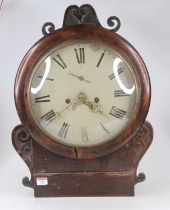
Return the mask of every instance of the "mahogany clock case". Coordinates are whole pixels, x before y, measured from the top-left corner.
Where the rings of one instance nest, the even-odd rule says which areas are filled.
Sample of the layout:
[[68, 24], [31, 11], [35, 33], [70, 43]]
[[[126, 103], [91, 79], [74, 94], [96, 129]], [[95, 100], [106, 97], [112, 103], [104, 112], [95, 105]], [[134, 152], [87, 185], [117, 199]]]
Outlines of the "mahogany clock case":
[[[31, 180], [27, 176], [23, 180], [23, 184], [34, 189], [34, 193], [35, 197], [67, 196], [130, 196], [134, 195], [134, 188], [135, 184], [145, 180], [145, 176], [142, 172], [137, 176], [136, 172], [139, 162], [150, 145], [152, 141], [153, 135], [152, 127], [145, 119], [147, 115], [150, 103], [151, 93], [150, 82], [146, 67], [142, 59], [132, 45], [119, 35], [112, 31], [103, 28], [98, 21], [95, 11], [90, 5], [82, 5], [80, 8], [74, 5], [67, 8], [62, 29], [54, 30], [52, 23], [46, 23], [43, 28], [44, 37], [35, 44], [29, 51], [24, 58], [19, 68], [15, 83], [15, 102], [21, 124], [14, 129], [12, 135], [13, 146], [25, 162], [29, 168], [31, 173]], [[110, 139], [106, 142], [92, 147], [74, 147], [62, 144], [46, 135], [36, 124], [31, 114], [28, 103], [27, 88], [30, 77], [35, 65], [44, 55], [48, 51], [58, 44], [70, 40], [78, 40], [76, 39], [87, 40], [92, 40], [103, 44], [110, 47], [120, 55], [128, 63], [137, 79], [137, 84], [139, 91], [140, 99], [136, 105], [132, 119], [126, 128], [115, 139]], [[39, 186], [36, 179], [44, 177], [48, 180], [45, 186]], [[45, 30], [45, 26], [52, 26], [48, 35]]]
[[[150, 102], [150, 83], [146, 67], [140, 56], [132, 46], [120, 36], [108, 30], [104, 29], [100, 27], [92, 26], [74, 26], [57, 30], [49, 35], [43, 38], [34, 45], [27, 54], [21, 64], [16, 78], [15, 89], [15, 97], [16, 105], [20, 119], [22, 123], [29, 132], [34, 139], [40, 144], [50, 150], [60, 155], [69, 157], [70, 158], [89, 159], [98, 157], [112, 152], [118, 149], [122, 146], [126, 144], [136, 133], [141, 126], [144, 121], [148, 111]], [[140, 100], [136, 106], [135, 112], [131, 121], [125, 130], [115, 139], [111, 139], [105, 143], [96, 146], [84, 148], [67, 146], [55, 141], [45, 134], [40, 129], [36, 124], [30, 112], [26, 91], [27, 86], [27, 82], [22, 81], [29, 81], [30, 75], [33, 70], [35, 65], [42, 56], [49, 50], [59, 43], [70, 40], [75, 40], [77, 39], [92, 40], [103, 43], [111, 47], [123, 57], [132, 68], [137, 79], [138, 85], [140, 92]]]

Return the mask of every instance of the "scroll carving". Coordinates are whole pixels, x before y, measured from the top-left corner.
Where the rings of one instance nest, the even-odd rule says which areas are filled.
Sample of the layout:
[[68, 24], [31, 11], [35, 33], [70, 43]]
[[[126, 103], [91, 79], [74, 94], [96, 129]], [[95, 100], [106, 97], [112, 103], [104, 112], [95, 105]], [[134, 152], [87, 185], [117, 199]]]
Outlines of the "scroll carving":
[[121, 23], [119, 18], [115, 16], [112, 16], [108, 18], [107, 22], [108, 26], [113, 27], [113, 29], [111, 29], [111, 31], [116, 32], [120, 29]]
[[43, 26], [42, 28], [42, 32], [44, 36], [48, 35], [48, 34], [53, 32], [54, 30], [55, 32], [55, 25], [54, 24], [50, 22], [46, 22]]
[[[17, 152], [25, 162], [30, 170], [31, 173], [32, 171], [32, 139], [28, 132], [26, 130], [22, 125], [18, 125], [20, 126], [15, 127], [12, 134], [12, 142], [14, 147]], [[32, 173], [31, 175], [31, 179], [27, 178], [29, 177], [24, 177], [22, 181], [23, 185], [29, 187], [33, 188]]]
[[[65, 12], [63, 23], [63, 26], [61, 27], [65, 27], [77, 25], [92, 25], [100, 27], [102, 27], [99, 21], [96, 13], [93, 7], [92, 6], [88, 4], [85, 4], [79, 7], [76, 5], [72, 5], [67, 8]], [[115, 16], [112, 16], [108, 18], [107, 22], [110, 27], [113, 27], [113, 29], [111, 29], [111, 31], [116, 32], [118, 31], [121, 25], [119, 18]], [[55, 31], [55, 27], [53, 23], [49, 22], [48, 22], [43, 25], [42, 30], [43, 35], [45, 36], [54, 31]]]
[[64, 17], [63, 26], [63, 27], [82, 24], [101, 26], [100, 25], [98, 18], [94, 9], [91, 5], [85, 4], [80, 7], [79, 7], [75, 5], [70, 6], [66, 9]]
[[[149, 147], [152, 141], [153, 137], [153, 130], [151, 124], [149, 122], [145, 121], [145, 122], [141, 128], [139, 130], [134, 138], [134, 163], [136, 167], [135, 167], [136, 169], [141, 159]], [[141, 182], [145, 180], [145, 174], [143, 173], [139, 173], [139, 175], [136, 175], [135, 179], [135, 183], [137, 183]]]

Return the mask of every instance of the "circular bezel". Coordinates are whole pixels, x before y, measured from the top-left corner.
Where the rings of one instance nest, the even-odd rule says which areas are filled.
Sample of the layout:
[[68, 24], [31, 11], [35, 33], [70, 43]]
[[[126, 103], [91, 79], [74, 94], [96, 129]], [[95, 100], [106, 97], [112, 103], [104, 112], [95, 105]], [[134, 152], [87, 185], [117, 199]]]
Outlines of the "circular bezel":
[[[29, 95], [28, 99], [28, 103], [27, 106], [29, 110], [28, 110], [34, 120], [41, 130], [47, 135], [53, 139], [61, 143], [69, 146], [80, 147], [90, 147], [100, 145], [100, 144], [110, 140], [111, 138], [106, 139], [102, 142], [99, 142], [95, 144], [87, 144], [81, 145], [70, 143], [68, 140], [67, 142], [63, 141], [59, 138], [57, 138], [51, 135], [46, 129], [42, 127], [39, 121], [38, 121], [34, 115], [30, 99], [31, 96], [30, 95], [31, 84], [38, 67], [45, 59], [55, 52], [56, 52], [56, 48], [59, 49], [60, 49], [68, 45], [73, 44], [79, 43], [83, 44], [84, 43], [100, 45], [103, 43], [94, 41], [89, 40], [77, 39], [75, 40], [70, 40], [63, 42], [65, 43], [55, 45], [55, 46], [46, 53], [45, 54], [45, 55], [41, 57], [34, 67], [34, 69], [31, 74], [31, 75], [28, 80], [27, 79], [26, 86], [27, 94]], [[140, 97], [138, 89], [139, 86], [137, 81], [136, 81], [134, 77], [133, 72], [128, 64], [126, 63], [126, 66], [128, 66], [128, 71], [130, 71], [132, 76], [134, 80], [136, 92], [135, 96], [136, 100], [135, 99], [135, 104], [133, 104], [133, 109], [130, 113], [129, 117], [129, 119], [121, 128], [116, 134], [116, 135], [112, 136], [112, 138], [116, 138], [117, 135], [123, 131], [131, 119], [136, 108], [137, 103]], [[122, 59], [124, 63], [125, 63], [125, 62], [121, 56], [115, 51], [112, 50], [114, 49], [110, 49], [109, 46], [104, 45], [105, 49], [106, 49], [111, 53], [112, 53]]]
[[[150, 102], [150, 83], [149, 78], [146, 67], [142, 59], [135, 49], [124, 39], [119, 35], [101, 27], [91, 26], [86, 26], [81, 25], [77, 26], [74, 26], [57, 30], [49, 35], [44, 37], [35, 44], [28, 52], [21, 63], [17, 75], [15, 83], [15, 101], [18, 114], [22, 123], [29, 132], [35, 141], [47, 149], [57, 154], [71, 158], [90, 159], [102, 156], [110, 153], [118, 149], [126, 144], [131, 140], [143, 123], [146, 117], [149, 108]], [[132, 118], [129, 123], [121, 133], [115, 138], [109, 139], [109, 140], [98, 145], [93, 146], [89, 147], [79, 147], [69, 146], [61, 143], [53, 139], [43, 132], [40, 128], [36, 123], [32, 116], [28, 101], [28, 97], [29, 97], [27, 93], [28, 83], [34, 70], [34, 67], [45, 54], [56, 45], [69, 40], [75, 40], [77, 39], [91, 40], [93, 41], [100, 42], [117, 52], [126, 62], [131, 68], [138, 85], [138, 89], [140, 97], [135, 107], [136, 107]]]

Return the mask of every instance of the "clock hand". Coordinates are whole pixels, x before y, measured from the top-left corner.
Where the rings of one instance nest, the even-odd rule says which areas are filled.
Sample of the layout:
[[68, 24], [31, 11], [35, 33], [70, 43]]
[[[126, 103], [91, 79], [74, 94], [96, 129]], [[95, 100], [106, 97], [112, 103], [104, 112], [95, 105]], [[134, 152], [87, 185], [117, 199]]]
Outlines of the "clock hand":
[[72, 104], [74, 102], [71, 103], [65, 107], [59, 112], [57, 112], [57, 113], [60, 117], [62, 113], [69, 109], [69, 108]]
[[83, 104], [88, 106], [91, 110], [92, 112], [99, 113], [103, 115], [107, 118], [109, 119], [110, 118], [106, 115], [104, 113], [101, 109], [101, 107], [99, 103], [91, 102], [89, 101], [87, 95], [83, 92], [81, 92], [78, 94], [77, 101], [73, 104], [72, 109], [73, 110], [75, 110], [78, 106]]
[[65, 107], [59, 112], [57, 111], [58, 112], [54, 112], [54, 110], [52, 110], [41, 117], [42, 120], [45, 121], [47, 126], [54, 120], [58, 120], [61, 116], [62, 118], [62, 113], [68, 109], [70, 109], [68, 108], [72, 105], [70, 103], [69, 105]]
[[69, 73], [70, 75], [77, 78], [81, 81], [86, 81], [84, 82], [90, 83], [90, 81], [85, 79], [83, 76], [79, 76], [75, 74], [71, 73]]
[[110, 119], [104, 112], [100, 110], [99, 113], [106, 117], [106, 118]]
[[73, 100], [69, 103], [70, 104], [65, 107], [59, 112], [57, 112], [59, 111], [55, 112], [57, 116], [57, 118], [61, 117], [63, 112], [66, 112], [64, 111], [69, 110], [69, 108], [74, 102], [75, 104], [74, 100], [75, 102], [75, 99]]
[[109, 118], [101, 109], [101, 108], [100, 104], [92, 102], [89, 102], [89, 106], [88, 106], [91, 110], [91, 111], [95, 113], [99, 113], [103, 115], [104, 116], [109, 119]]

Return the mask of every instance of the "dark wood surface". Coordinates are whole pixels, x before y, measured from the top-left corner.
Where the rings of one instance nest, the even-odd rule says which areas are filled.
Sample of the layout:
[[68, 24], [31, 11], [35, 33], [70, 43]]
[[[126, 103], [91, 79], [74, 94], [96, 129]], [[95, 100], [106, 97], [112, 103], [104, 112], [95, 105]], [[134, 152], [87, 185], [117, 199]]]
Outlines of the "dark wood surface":
[[[65, 196], [133, 196], [134, 194], [134, 173], [132, 172], [126, 172], [116, 173], [108, 172], [110, 173], [105, 172], [105, 173], [92, 172], [84, 173], [86, 172], [80, 173], [72, 173], [66, 174], [68, 173], [58, 174], [43, 174], [49, 176], [48, 177], [48, 181], [49, 183], [48, 187], [38, 186], [35, 188], [34, 193], [35, 197], [44, 197]], [[42, 175], [42, 174], [34, 174], [35, 178]]]
[[[13, 145], [17, 152], [27, 164], [31, 173], [31, 178], [24, 177], [23, 182], [25, 186], [33, 188], [36, 197], [66, 196], [121, 196], [134, 196], [134, 188], [135, 184], [145, 180], [145, 175], [141, 173], [137, 176], [137, 167], [139, 162], [150, 145], [153, 138], [153, 131], [151, 126], [147, 121], [144, 124], [130, 142], [118, 150], [105, 156], [98, 158], [85, 160], [83, 159], [72, 159], [58, 155], [46, 149], [37, 143], [21, 125], [15, 128], [12, 135]], [[48, 186], [38, 186], [36, 183], [36, 177], [47, 177], [48, 181]]]

